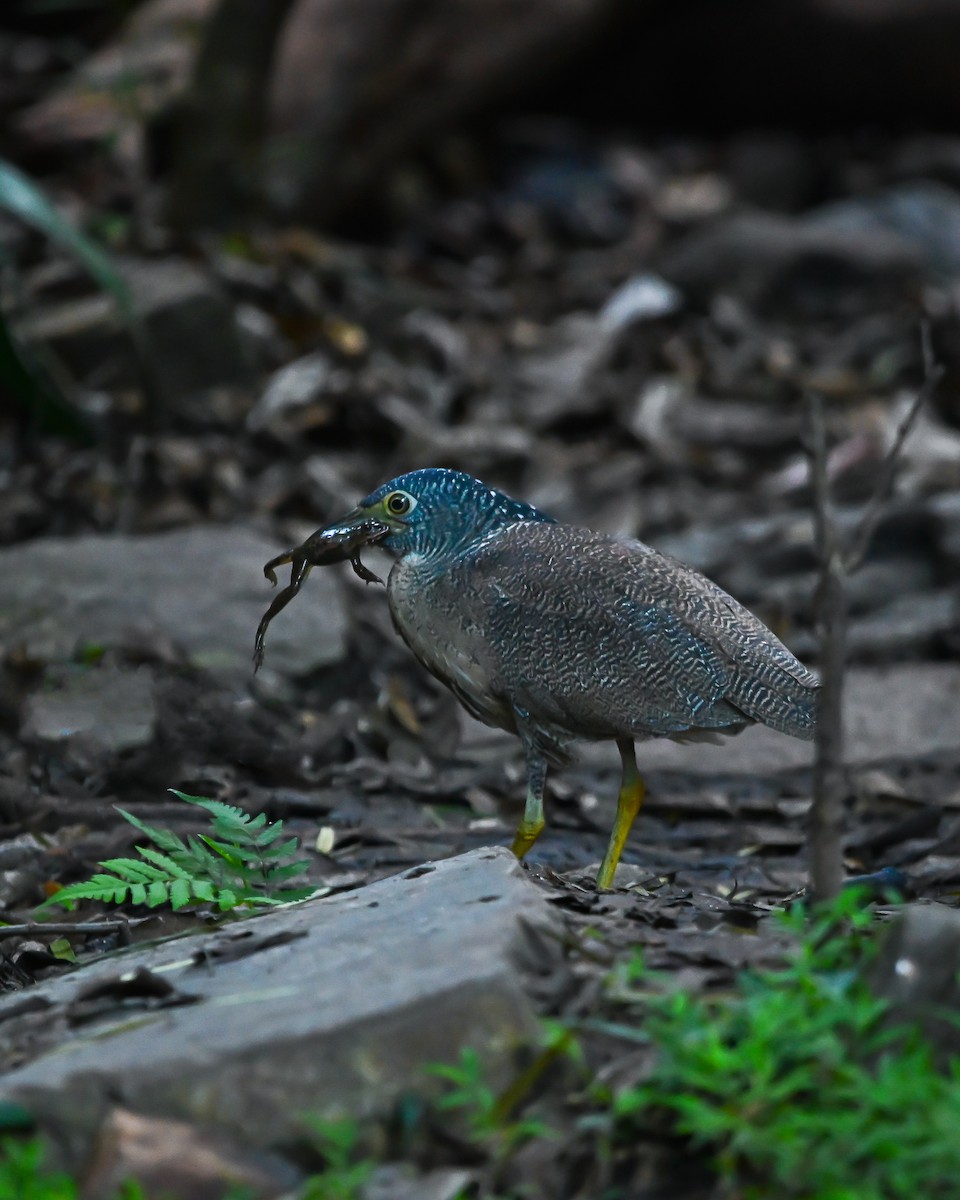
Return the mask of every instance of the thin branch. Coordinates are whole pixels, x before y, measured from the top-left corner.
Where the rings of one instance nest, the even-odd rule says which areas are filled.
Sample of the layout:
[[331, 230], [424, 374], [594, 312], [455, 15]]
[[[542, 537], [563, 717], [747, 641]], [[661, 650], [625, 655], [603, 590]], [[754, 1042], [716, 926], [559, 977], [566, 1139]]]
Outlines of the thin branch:
[[848, 615], [844, 561], [840, 550], [829, 488], [827, 440], [822, 396], [807, 394], [815, 539], [819, 571], [817, 615], [820, 632], [821, 685], [817, 698], [817, 727], [812, 806], [809, 821], [810, 890], [820, 901], [834, 897], [841, 889], [843, 876], [842, 851], [842, 817], [844, 793], [843, 701]]
[[854, 573], [862, 564], [894, 483], [899, 460], [904, 444], [922, 409], [934, 393], [944, 373], [943, 367], [936, 364], [933, 355], [929, 323], [924, 321], [921, 326], [921, 341], [924, 372], [923, 382], [899, 426], [893, 442], [880, 468], [880, 475], [866, 510], [852, 538], [851, 545], [845, 560], [845, 570], [848, 575]]
[[806, 397], [809, 432], [808, 454], [810, 459], [810, 475], [812, 488], [814, 541], [818, 562], [822, 567], [836, 551], [836, 525], [833, 514], [828, 475], [828, 454], [823, 399], [819, 393], [809, 392]]
[[99, 921], [71, 922], [40, 922], [0, 925], [0, 939], [12, 936], [41, 936], [45, 934], [93, 934], [122, 931], [153, 919], [155, 917], [141, 917]]
[[807, 394], [810, 441], [809, 447], [815, 543], [819, 572], [816, 607], [820, 636], [820, 663], [821, 685], [817, 699], [817, 725], [812, 804], [809, 821], [810, 892], [820, 901], [837, 895], [843, 883], [842, 822], [845, 793], [843, 698], [847, 654], [848, 610], [847, 580], [862, 564], [892, 488], [903, 446], [923, 407], [936, 388], [944, 371], [935, 364], [928, 323], [921, 326], [924, 381], [900, 424], [862, 518], [843, 552], [830, 496], [826, 426], [822, 396]]

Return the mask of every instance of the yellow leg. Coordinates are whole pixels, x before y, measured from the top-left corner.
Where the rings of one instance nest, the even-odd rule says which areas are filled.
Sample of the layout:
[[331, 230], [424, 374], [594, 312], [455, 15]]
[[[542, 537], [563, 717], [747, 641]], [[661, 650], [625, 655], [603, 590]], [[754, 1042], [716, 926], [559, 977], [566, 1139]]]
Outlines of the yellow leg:
[[608, 889], [612, 888], [617, 865], [634, 821], [642, 805], [646, 789], [637, 767], [633, 741], [626, 739], [617, 739], [622, 762], [622, 778], [615, 821], [606, 853], [600, 867], [596, 881], [598, 889]]
[[528, 785], [523, 817], [518, 827], [511, 849], [518, 859], [522, 859], [536, 841], [545, 826], [543, 810], [543, 794], [546, 777], [546, 763], [540, 756], [531, 753], [528, 757]]

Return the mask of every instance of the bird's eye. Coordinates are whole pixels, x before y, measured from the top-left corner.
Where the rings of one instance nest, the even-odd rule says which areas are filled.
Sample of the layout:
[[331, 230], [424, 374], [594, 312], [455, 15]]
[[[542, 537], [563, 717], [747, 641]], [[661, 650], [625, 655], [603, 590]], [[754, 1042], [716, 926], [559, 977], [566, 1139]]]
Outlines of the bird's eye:
[[404, 492], [398, 491], [390, 494], [385, 501], [385, 508], [390, 515], [401, 516], [407, 514], [414, 506], [416, 502], [410, 495]]

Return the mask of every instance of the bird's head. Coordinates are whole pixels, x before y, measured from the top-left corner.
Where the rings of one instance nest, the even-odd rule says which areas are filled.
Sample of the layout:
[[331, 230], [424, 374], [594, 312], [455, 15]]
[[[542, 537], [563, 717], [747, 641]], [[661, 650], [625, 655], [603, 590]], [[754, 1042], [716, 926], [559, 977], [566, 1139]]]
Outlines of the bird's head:
[[384, 484], [369, 495], [340, 524], [373, 520], [389, 526], [389, 532], [377, 544], [397, 557], [412, 553], [435, 555], [453, 552], [491, 531], [521, 521], [550, 522], [551, 518], [531, 506], [508, 497], [467, 474], [449, 469], [429, 468], [405, 473]]

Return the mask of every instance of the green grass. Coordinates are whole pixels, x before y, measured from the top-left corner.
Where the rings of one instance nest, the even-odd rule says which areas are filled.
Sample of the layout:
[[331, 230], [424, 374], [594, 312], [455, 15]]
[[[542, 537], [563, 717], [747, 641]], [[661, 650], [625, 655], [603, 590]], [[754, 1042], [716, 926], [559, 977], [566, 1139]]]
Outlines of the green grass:
[[69, 1175], [47, 1169], [44, 1165], [45, 1149], [40, 1139], [33, 1138], [23, 1141], [7, 1137], [0, 1140], [0, 1196], [18, 1200], [79, 1200], [79, 1189], [77, 1184]]
[[351, 1118], [325, 1120], [308, 1118], [308, 1125], [314, 1148], [324, 1160], [323, 1169], [312, 1175], [297, 1189], [296, 1200], [362, 1200], [364, 1189], [376, 1169], [377, 1163], [361, 1151], [361, 1125]]
[[939, 1071], [931, 1047], [916, 1027], [892, 1026], [886, 1019], [887, 1003], [873, 995], [863, 981], [863, 967], [876, 950], [876, 938], [864, 936], [869, 914], [855, 910], [856, 898], [843, 897], [839, 908], [813, 922], [781, 969], [743, 973], [735, 991], [717, 997], [670, 991], [636, 961], [615, 982], [617, 1001], [628, 1019], [610, 1030], [618, 1039], [647, 1044], [655, 1054], [643, 1084], [597, 1095], [597, 1101], [608, 1106], [618, 1140], [659, 1127], [686, 1138], [710, 1160], [730, 1194], [748, 1200], [777, 1196], [781, 1200], [950, 1200], [960, 1194], [960, 1063]]
[[[0, 1196], [5, 1200], [82, 1200], [81, 1188], [77, 1181], [69, 1174], [45, 1166], [46, 1149], [42, 1139], [34, 1137], [24, 1140], [5, 1137], [0, 1139]], [[145, 1200], [143, 1192], [137, 1183], [131, 1182], [121, 1186], [114, 1200]]]

